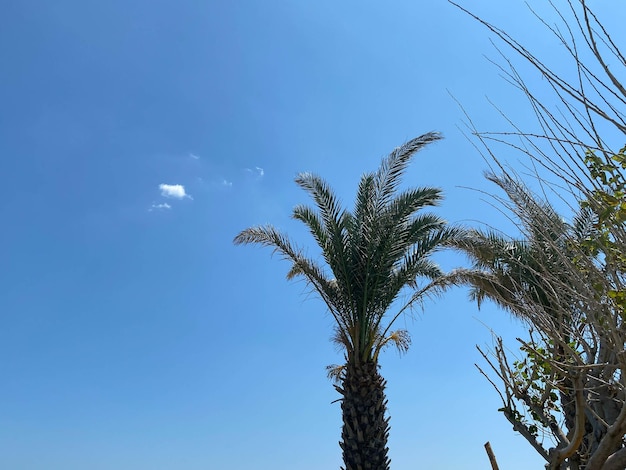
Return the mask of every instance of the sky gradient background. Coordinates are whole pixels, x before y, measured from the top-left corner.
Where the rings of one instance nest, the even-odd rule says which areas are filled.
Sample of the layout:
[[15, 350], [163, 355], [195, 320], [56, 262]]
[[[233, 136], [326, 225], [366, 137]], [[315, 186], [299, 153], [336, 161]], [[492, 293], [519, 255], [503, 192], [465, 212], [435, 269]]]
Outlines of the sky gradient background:
[[[14, 470], [318, 469], [340, 467], [340, 406], [324, 367], [342, 360], [330, 341], [332, 320], [302, 282], [285, 282], [288, 265], [264, 249], [232, 246], [232, 238], [245, 227], [269, 222], [289, 233], [300, 245], [314, 245], [303, 229], [288, 217], [293, 205], [310, 202], [292, 181], [297, 172], [311, 171], [324, 176], [349, 206], [361, 173], [375, 169], [381, 158], [406, 140], [434, 129], [446, 137], [417, 155], [404, 184], [441, 186], [447, 198], [437, 212], [452, 222], [511, 229], [507, 221], [478, 190], [494, 190], [481, 176], [487, 166], [460, 130], [464, 117], [452, 93], [482, 129], [499, 130], [506, 126], [486, 98], [498, 103], [523, 125], [533, 126], [523, 100], [484, 56], [497, 57], [486, 30], [445, 1], [181, 1], [113, 0], [105, 2], [7, 0], [0, 7], [0, 171], [3, 176], [0, 295], [0, 468]], [[473, 345], [491, 345], [490, 328], [509, 339], [524, 334], [523, 327], [489, 304], [479, 312], [462, 289], [456, 289], [406, 320], [414, 342], [406, 357], [389, 350], [380, 361], [387, 381], [391, 420], [390, 455], [394, 469], [485, 469], [489, 464], [482, 445], [490, 440], [502, 469], [541, 468], [541, 460], [499, 413], [499, 397], [473, 366], [482, 360]], [[563, 57], [521, 2], [463, 2], [466, 6], [510, 32], [553, 64]], [[626, 6], [596, 2], [598, 14], [617, 35]], [[446, 268], [463, 265], [464, 258], [446, 253], [438, 258]], [[536, 75], [528, 71], [528, 83], [540, 83]], [[534, 2], [542, 13], [547, 2]], [[519, 157], [500, 155], [512, 163]]]

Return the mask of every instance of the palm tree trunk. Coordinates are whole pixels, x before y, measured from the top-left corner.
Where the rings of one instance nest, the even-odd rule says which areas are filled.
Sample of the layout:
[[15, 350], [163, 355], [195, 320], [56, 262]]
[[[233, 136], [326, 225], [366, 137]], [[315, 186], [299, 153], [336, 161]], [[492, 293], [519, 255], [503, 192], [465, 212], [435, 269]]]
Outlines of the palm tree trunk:
[[342, 404], [343, 423], [341, 447], [343, 451], [344, 470], [389, 470], [390, 461], [387, 455], [388, 451], [387, 442], [389, 434], [389, 418], [385, 418], [387, 402], [384, 391], [386, 382], [378, 372], [378, 366], [376, 362], [357, 363], [349, 361], [346, 368], [341, 387], [335, 387], [343, 395]]

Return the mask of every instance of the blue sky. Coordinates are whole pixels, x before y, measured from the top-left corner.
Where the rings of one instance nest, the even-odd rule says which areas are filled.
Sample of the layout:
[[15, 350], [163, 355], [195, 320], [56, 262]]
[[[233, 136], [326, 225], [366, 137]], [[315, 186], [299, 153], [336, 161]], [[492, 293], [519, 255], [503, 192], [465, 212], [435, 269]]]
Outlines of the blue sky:
[[[29, 2], [10, 0], [1, 5], [0, 54], [0, 170], [4, 180], [0, 214], [4, 220], [0, 302], [0, 468], [19, 470], [140, 469], [316, 469], [340, 467], [340, 407], [324, 366], [342, 360], [330, 341], [331, 320], [301, 282], [284, 281], [288, 266], [265, 249], [232, 246], [232, 238], [245, 227], [271, 222], [305, 246], [313, 243], [289, 216], [292, 206], [308, 200], [292, 181], [297, 172], [312, 171], [325, 177], [349, 206], [360, 174], [376, 169], [381, 157], [408, 139], [435, 129], [446, 137], [417, 156], [405, 184], [443, 187], [447, 199], [437, 212], [452, 222], [508, 227], [506, 219], [472, 188], [491, 190], [481, 176], [486, 165], [461, 132], [463, 114], [449, 94], [457, 98], [483, 129], [498, 130], [504, 125], [485, 97], [490, 97], [523, 124], [531, 117], [522, 100], [483, 56], [497, 57], [485, 30], [446, 2], [299, 1], [203, 1], [151, 2], [139, 0]], [[382, 358], [382, 373], [387, 379], [391, 423], [390, 454], [394, 468], [483, 469], [489, 465], [482, 445], [490, 440], [502, 469], [539, 468], [541, 461], [498, 412], [498, 397], [473, 366], [481, 360], [473, 345], [490, 345], [490, 328], [510, 339], [523, 334], [523, 328], [491, 305], [479, 312], [459, 288], [406, 320], [414, 345], [404, 358], [391, 351]], [[562, 57], [540, 37], [539, 28], [521, 2], [486, 1], [470, 6], [558, 64]], [[447, 253], [439, 258], [446, 268], [461, 265], [464, 259]], [[613, 5], [604, 16], [610, 23], [626, 7]]]

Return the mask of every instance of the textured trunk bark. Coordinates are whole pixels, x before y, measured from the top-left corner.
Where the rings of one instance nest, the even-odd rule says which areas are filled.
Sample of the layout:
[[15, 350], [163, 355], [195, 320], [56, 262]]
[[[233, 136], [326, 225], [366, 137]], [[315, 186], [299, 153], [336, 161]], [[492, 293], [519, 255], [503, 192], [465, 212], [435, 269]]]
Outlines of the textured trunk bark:
[[387, 402], [384, 391], [386, 382], [378, 372], [378, 365], [374, 362], [355, 364], [348, 362], [343, 380], [342, 386], [336, 389], [343, 395], [342, 404], [343, 425], [341, 447], [343, 451], [344, 470], [389, 470], [390, 461], [387, 455], [388, 451], [387, 442], [389, 434], [389, 418], [385, 417]]

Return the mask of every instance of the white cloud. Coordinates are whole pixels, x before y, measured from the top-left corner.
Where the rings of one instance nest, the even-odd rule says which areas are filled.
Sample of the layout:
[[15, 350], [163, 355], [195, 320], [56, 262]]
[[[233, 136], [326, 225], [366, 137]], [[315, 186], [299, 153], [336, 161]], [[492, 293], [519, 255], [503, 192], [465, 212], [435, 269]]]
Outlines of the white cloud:
[[255, 176], [257, 179], [261, 179], [264, 175], [265, 173], [263, 168], [257, 166], [253, 169], [247, 168], [243, 169], [248, 173]]
[[192, 153], [189, 153], [189, 157], [196, 160], [200, 159], [200, 157], [199, 156]]
[[183, 185], [177, 184], [173, 185], [167, 184], [160, 184], [159, 187], [162, 196], [169, 198], [182, 199], [186, 197], [191, 198], [191, 196], [187, 194]]
[[228, 187], [232, 187], [233, 183], [230, 181], [228, 181], [224, 179], [222, 183], [223, 186]]
[[155, 204], [154, 202], [148, 211], [159, 210], [167, 210], [171, 209], [171, 205], [167, 203]]

